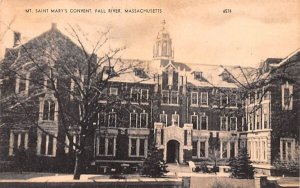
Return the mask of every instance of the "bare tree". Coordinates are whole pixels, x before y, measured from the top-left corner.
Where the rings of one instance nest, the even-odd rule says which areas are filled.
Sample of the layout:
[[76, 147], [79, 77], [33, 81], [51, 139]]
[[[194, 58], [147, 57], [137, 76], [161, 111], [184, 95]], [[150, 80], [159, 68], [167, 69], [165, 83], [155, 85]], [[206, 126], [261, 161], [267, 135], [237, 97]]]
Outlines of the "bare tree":
[[[134, 67], [139, 67], [138, 63], [126, 62], [122, 61], [119, 55], [121, 51], [125, 49], [124, 47], [114, 49], [106, 48], [107, 44], [109, 31], [99, 34], [99, 38], [95, 42], [90, 53], [86, 49], [85, 40], [86, 36], [80, 29], [70, 26], [70, 33], [79, 45], [75, 45], [69, 38], [62, 35], [55, 27], [35, 39], [24, 44], [21, 44], [7, 53], [1, 68], [3, 72], [3, 97], [1, 98], [2, 108], [2, 122], [13, 125], [26, 122], [31, 127], [35, 127], [40, 131], [57, 140], [62, 145], [61, 150], [65, 147], [75, 148], [75, 152], [76, 158], [74, 170], [74, 179], [79, 179], [85, 167], [87, 148], [87, 144], [91, 139], [93, 140], [99, 114], [114, 106], [118, 105], [121, 101], [129, 98], [125, 96], [113, 96], [109, 95], [108, 90], [112, 79], [132, 71]], [[57, 133], [50, 130], [46, 127], [50, 125], [58, 125]], [[66, 145], [65, 136], [69, 141], [71, 145]], [[106, 101], [104, 105], [100, 105], [98, 101]], [[79, 138], [73, 141], [74, 135]], [[150, 79], [147, 76], [143, 79]], [[95, 54], [101, 54], [99, 57]]]

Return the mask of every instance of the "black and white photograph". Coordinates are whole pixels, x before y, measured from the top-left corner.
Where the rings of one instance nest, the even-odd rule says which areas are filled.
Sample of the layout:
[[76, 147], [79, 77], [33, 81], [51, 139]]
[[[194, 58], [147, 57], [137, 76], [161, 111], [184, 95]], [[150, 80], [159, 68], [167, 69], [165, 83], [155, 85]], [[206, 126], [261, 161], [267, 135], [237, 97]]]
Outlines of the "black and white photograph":
[[299, 137], [300, 133], [300, 0], [283, 1], [279, 0], [161, 0], [0, 0], [0, 188], [65, 188], [69, 187], [82, 188], [232, 188], [299, 188], [300, 157]]

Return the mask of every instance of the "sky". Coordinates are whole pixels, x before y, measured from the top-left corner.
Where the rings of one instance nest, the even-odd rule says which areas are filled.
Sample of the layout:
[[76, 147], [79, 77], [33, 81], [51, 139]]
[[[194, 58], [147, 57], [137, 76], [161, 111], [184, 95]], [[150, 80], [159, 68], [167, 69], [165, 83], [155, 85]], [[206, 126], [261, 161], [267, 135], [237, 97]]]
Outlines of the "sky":
[[[48, 0], [43, 1], [37, 0], [0, 0], [0, 56], [4, 55], [4, 49], [12, 47], [13, 31], [19, 31], [25, 41], [37, 36], [51, 28], [51, 23], [56, 22], [59, 30], [69, 36], [70, 25], [76, 28], [83, 35], [87, 46], [92, 47], [103, 31], [111, 29], [109, 45], [113, 47], [127, 47], [121, 54], [123, 58], [152, 60], [153, 45], [158, 32], [162, 26], [161, 21], [166, 20], [166, 27], [172, 37], [174, 48], [175, 60], [186, 63], [201, 64], [216, 64], [250, 66], [255, 67], [263, 60], [270, 57], [279, 57], [284, 58], [300, 47], [300, 0], [291, 0], [287, 1], [277, 0], [195, 0], [180, 1], [176, 0], [165, 0], [159, 1], [147, 0]], [[160, 9], [162, 13], [125, 13], [124, 9]], [[67, 9], [68, 13], [35, 13], [36, 9]], [[70, 13], [70, 9], [88, 9], [92, 9], [92, 13]], [[108, 13], [110, 8], [121, 9], [122, 13]], [[106, 13], [94, 13], [94, 9], [105, 9]], [[223, 13], [223, 9], [230, 9], [230, 13]], [[26, 13], [25, 9], [31, 9], [32, 13]]]

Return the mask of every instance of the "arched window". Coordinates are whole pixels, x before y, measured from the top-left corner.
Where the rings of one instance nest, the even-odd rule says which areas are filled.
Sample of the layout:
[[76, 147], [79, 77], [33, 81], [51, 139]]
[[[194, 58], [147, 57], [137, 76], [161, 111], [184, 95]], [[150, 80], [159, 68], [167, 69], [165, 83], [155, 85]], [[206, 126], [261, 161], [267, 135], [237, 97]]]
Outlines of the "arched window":
[[45, 100], [44, 105], [43, 116], [43, 120], [54, 120], [55, 108], [55, 102], [51, 100]]

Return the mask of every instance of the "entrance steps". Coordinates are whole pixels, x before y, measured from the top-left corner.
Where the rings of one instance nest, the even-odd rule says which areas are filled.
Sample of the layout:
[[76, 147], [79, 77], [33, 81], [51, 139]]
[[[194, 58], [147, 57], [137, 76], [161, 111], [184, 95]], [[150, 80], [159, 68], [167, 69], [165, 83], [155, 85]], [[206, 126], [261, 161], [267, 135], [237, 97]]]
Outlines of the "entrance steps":
[[184, 164], [171, 163], [167, 163], [167, 167], [168, 165], [167, 169], [169, 172], [180, 173], [185, 173], [192, 172], [191, 168], [188, 165]]

